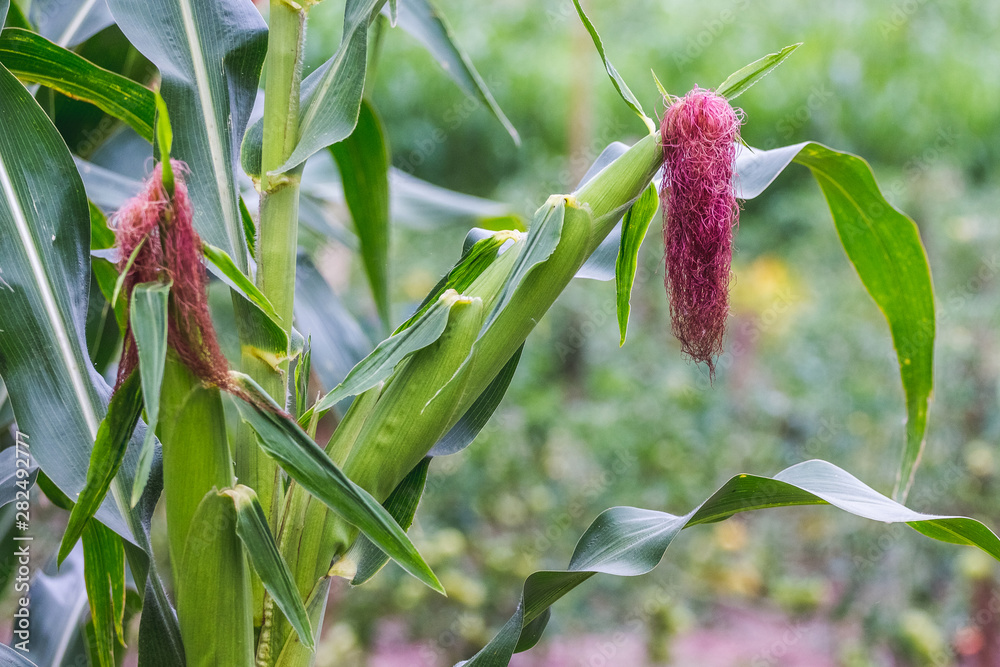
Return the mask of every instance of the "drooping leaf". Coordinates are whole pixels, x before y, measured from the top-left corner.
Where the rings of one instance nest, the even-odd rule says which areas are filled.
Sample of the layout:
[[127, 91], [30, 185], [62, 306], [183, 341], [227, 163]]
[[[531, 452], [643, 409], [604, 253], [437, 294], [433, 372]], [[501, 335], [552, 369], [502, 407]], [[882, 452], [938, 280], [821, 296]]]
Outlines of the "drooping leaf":
[[74, 47], [114, 22], [105, 0], [33, 0], [29, 13], [40, 34], [62, 47]]
[[622, 221], [621, 245], [615, 267], [616, 279], [616, 310], [620, 333], [620, 346], [625, 343], [630, 311], [630, 298], [637, 267], [638, 253], [648, 228], [659, 207], [659, 198], [655, 184], [650, 184], [639, 198], [626, 213]]
[[247, 248], [239, 206], [235, 172], [240, 140], [249, 118], [266, 49], [266, 26], [258, 11], [250, 2], [201, 2], [194, 0], [166, 0], [150, 3], [127, 0], [110, 0], [108, 4], [119, 27], [138, 50], [159, 68], [162, 80], [160, 93], [166, 102], [174, 127], [173, 157], [186, 163], [194, 174], [200, 175], [188, 183], [196, 230], [205, 241], [225, 250], [243, 271], [247, 268]]
[[906, 443], [895, 493], [897, 498], [905, 499], [923, 448], [928, 409], [933, 386], [933, 353], [935, 333], [935, 310], [930, 270], [917, 226], [911, 219], [891, 206], [882, 195], [868, 164], [857, 156], [832, 150], [820, 144], [808, 142], [766, 151], [743, 149], [737, 155], [738, 197], [752, 198], [764, 190], [790, 162], [794, 161], [811, 169], [827, 200], [841, 243], [869, 293], [887, 319], [897, 355], [906, 401]]
[[92, 103], [106, 113], [125, 122], [147, 141], [153, 141], [154, 92], [125, 77], [97, 66], [79, 55], [49, 41], [40, 35], [23, 29], [7, 28], [0, 35], [0, 62], [22, 81], [40, 84], [73, 98]]
[[[408, 530], [412, 524], [415, 513], [425, 486], [430, 457], [425, 457], [397, 486], [383, 504], [385, 508], [393, 518], [404, 530]], [[356, 572], [350, 583], [354, 586], [358, 586], [366, 582], [379, 572], [390, 559], [387, 555], [365, 536], [361, 535], [344, 558], [356, 564]]]
[[525, 221], [510, 205], [449, 190], [424, 181], [394, 167], [390, 172], [391, 216], [393, 223], [426, 230], [438, 229], [443, 225], [455, 225], [487, 227], [492, 230], [512, 229], [525, 230]]
[[390, 235], [388, 170], [390, 165], [390, 155], [384, 129], [376, 112], [369, 102], [362, 102], [356, 126], [348, 137], [330, 147], [342, 179], [344, 195], [360, 244], [360, 252], [378, 312], [385, 331], [391, 330], [391, 317], [389, 287], [389, 249]]
[[247, 555], [264, 586], [295, 630], [304, 645], [313, 649], [314, 643], [309, 617], [295, 583], [294, 578], [282, 556], [268, 526], [266, 517], [254, 491], [243, 485], [238, 485], [233, 488], [223, 490], [222, 494], [232, 499], [236, 514], [236, 533], [243, 543]]
[[445, 18], [429, 0], [407, 0], [400, 4], [398, 15], [398, 25], [417, 39], [438, 62], [442, 68], [466, 94], [484, 104], [503, 126], [514, 141], [516, 145], [520, 145], [520, 137], [517, 131], [501, 109], [467, 54], [458, 44]]
[[639, 117], [646, 125], [650, 133], [656, 133], [656, 127], [652, 120], [646, 115], [641, 105], [617, 70], [607, 57], [601, 37], [580, 4], [579, 0], [573, 0], [575, 7], [580, 18], [591, 37], [605, 67], [607, 73], [616, 90], [624, 101]]
[[861, 517], [888, 523], [904, 522], [915, 530], [935, 539], [950, 543], [976, 546], [1000, 561], [1000, 539], [982, 523], [966, 517], [928, 515], [915, 512], [878, 493], [848, 473], [825, 461], [814, 460], [795, 465], [770, 478], [744, 474], [734, 477], [697, 508], [683, 516], [631, 507], [614, 507], [599, 515], [580, 539], [566, 571], [538, 571], [527, 578], [516, 612], [489, 644], [464, 665], [468, 667], [507, 666], [514, 651], [531, 648], [540, 635], [533, 631], [530, 641], [521, 642], [523, 631], [557, 600], [594, 575], [637, 576], [651, 571], [661, 560], [667, 548], [682, 529], [723, 520], [741, 512], [786, 506], [828, 504]]
[[90, 521], [83, 530], [82, 539], [84, 555], [84, 573], [87, 596], [94, 628], [95, 647], [100, 667], [116, 667], [115, 642], [125, 643], [123, 624], [125, 609], [125, 555], [120, 537], [99, 523]]
[[155, 433], [158, 423], [161, 385], [163, 378], [167, 347], [167, 309], [170, 284], [147, 283], [134, 286], [129, 314], [132, 331], [137, 347], [143, 404], [145, 409], [147, 427], [131, 492], [130, 505], [134, 507], [138, 502], [148, 481], [155, 452]]
[[331, 461], [328, 455], [247, 376], [234, 374], [243, 389], [254, 397], [255, 405], [239, 400], [235, 402], [241, 416], [257, 434], [259, 444], [296, 482], [367, 536], [402, 566], [405, 570], [436, 591], [443, 592], [443, 588], [403, 531], [388, 513], [371, 495], [355, 484]]
[[140, 416], [142, 405], [139, 372], [133, 372], [118, 387], [109, 404], [107, 413], [99, 428], [91, 455], [85, 486], [80, 493], [72, 510], [59, 548], [59, 561], [64, 560], [83, 532], [85, 526], [103, 501], [124, 458], [127, 446]]
[[731, 75], [715, 89], [716, 94], [726, 98], [731, 101], [740, 95], [756, 83], [784, 61], [802, 43], [797, 43], [785, 47], [776, 53], [770, 54], [747, 65]]

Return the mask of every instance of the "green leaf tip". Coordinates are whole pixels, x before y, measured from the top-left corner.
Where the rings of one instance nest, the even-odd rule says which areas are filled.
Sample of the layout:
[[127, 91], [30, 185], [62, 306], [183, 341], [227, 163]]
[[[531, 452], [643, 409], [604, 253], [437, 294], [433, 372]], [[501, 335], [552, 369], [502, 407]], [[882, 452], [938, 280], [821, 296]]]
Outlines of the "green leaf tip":
[[785, 47], [778, 52], [767, 55], [749, 64], [732, 74], [716, 88], [715, 93], [731, 101], [750, 88], [790, 56], [803, 43], [797, 43]]

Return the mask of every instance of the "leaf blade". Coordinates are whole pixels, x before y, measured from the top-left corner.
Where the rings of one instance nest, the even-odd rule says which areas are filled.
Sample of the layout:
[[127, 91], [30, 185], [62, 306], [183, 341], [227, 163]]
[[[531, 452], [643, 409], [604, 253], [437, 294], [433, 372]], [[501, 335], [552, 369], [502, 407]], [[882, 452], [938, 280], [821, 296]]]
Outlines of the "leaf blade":
[[130, 501], [132, 508], [137, 504], [148, 481], [155, 452], [155, 434], [158, 423], [161, 384], [163, 380], [167, 349], [167, 309], [170, 284], [145, 283], [134, 286], [129, 315], [133, 335], [136, 343], [142, 391], [142, 398], [147, 420], [147, 426], [133, 483]]
[[638, 253], [647, 230], [659, 206], [659, 197], [656, 190], [656, 185], [651, 183], [626, 213], [622, 222], [620, 247], [615, 266], [616, 294], [616, 310], [620, 333], [620, 347], [625, 342], [630, 311], [630, 298], [638, 263]]
[[778, 52], [763, 57], [745, 66], [732, 74], [715, 89], [716, 94], [726, 98], [731, 101], [747, 90], [768, 74], [792, 54], [803, 43], [797, 43], [785, 47]]

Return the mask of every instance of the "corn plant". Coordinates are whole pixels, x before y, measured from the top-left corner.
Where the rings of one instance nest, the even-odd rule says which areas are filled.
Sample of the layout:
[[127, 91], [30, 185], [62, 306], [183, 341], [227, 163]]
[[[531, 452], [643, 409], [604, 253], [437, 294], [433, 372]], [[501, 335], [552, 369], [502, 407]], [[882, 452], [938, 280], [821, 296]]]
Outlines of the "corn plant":
[[[847, 257], [887, 320], [906, 398], [906, 439], [893, 500], [827, 461], [804, 461], [771, 477], [739, 474], [686, 514], [618, 506], [601, 513], [582, 537], [566, 570], [532, 573], [495, 638], [465, 665], [502, 665], [539, 642], [554, 602], [597, 573], [632, 577], [652, 570], [679, 531], [755, 509], [824, 503], [875, 521], [903, 522], [935, 540], [976, 546], [1000, 559], [1000, 540], [975, 519], [920, 514], [903, 506], [922, 452], [932, 385], [934, 302], [929, 268], [915, 223], [885, 201], [865, 161], [814, 142], [758, 151], [738, 140], [742, 117], [730, 104], [793, 53], [794, 44], [744, 67], [710, 90], [671, 93], [657, 80], [667, 110], [660, 124], [649, 117], [610, 61], [594, 25], [575, 4], [614, 86], [648, 132], [631, 146], [609, 145], [575, 192], [551, 194], [523, 232], [471, 230], [461, 257], [405, 321], [394, 322], [389, 286], [390, 201], [398, 201], [385, 130], [363, 84], [379, 42], [370, 34], [388, 24], [413, 32], [468, 94], [482, 100], [517, 142], [517, 134], [429, 0], [346, 0], [342, 39], [322, 66], [303, 78], [306, 18], [312, 1], [271, 0], [266, 19], [246, 0], [113, 0], [90, 2], [0, 0], [0, 263], [0, 404], [16, 440], [6, 456], [0, 499], [27, 515], [29, 490], [69, 512], [53, 569], [35, 579], [63, 579], [71, 601], [55, 606], [38, 587], [31, 632], [0, 650], [2, 664], [67, 665], [68, 647], [81, 642], [94, 666], [121, 662], [127, 618], [139, 612], [139, 665], [312, 665], [332, 577], [361, 586], [391, 560], [438, 593], [445, 591], [407, 535], [434, 457], [454, 454], [472, 443], [502, 400], [530, 332], [575, 276], [615, 280], [620, 339], [625, 342], [637, 254], [657, 210], [664, 211], [666, 278], [674, 329], [684, 352], [711, 369], [724, 341], [732, 236], [738, 213], [793, 162], [809, 169], [823, 192]], [[322, 283], [306, 251], [326, 236], [348, 234], [357, 250], [385, 338], [370, 351], [352, 337], [359, 327]], [[155, 555], [149, 538], [159, 497], [165, 506], [167, 553]], [[405, 184], [412, 198], [446, 207], [438, 190], [411, 178]], [[334, 201], [348, 211], [352, 232], [332, 227], [322, 206]], [[83, 599], [90, 610], [85, 628], [78, 623]], [[226, 298], [211, 306], [208, 291]]]

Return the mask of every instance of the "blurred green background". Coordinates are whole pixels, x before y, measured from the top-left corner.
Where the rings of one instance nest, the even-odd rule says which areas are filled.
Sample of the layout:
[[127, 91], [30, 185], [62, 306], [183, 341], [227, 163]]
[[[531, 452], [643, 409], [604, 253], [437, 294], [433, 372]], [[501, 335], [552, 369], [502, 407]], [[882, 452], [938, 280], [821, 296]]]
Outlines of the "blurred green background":
[[[490, 425], [468, 451], [435, 460], [412, 534], [452, 596], [443, 600], [391, 566], [363, 589], [336, 588], [318, 664], [449, 665], [477, 650], [513, 612], [524, 576], [539, 568], [566, 566], [578, 536], [603, 508], [626, 504], [684, 514], [739, 471], [769, 474], [810, 457], [829, 459], [884, 493], [891, 492], [903, 440], [904, 401], [888, 329], [844, 255], [819, 190], [806, 170], [792, 166], [763, 196], [745, 204], [736, 241], [731, 327], [713, 386], [705, 369], [685, 361], [669, 332], [659, 233], [652, 232], [642, 249], [628, 342], [619, 350], [612, 284], [577, 280], [533, 333], [509, 393]], [[1000, 190], [995, 186], [1000, 152], [1000, 4], [981, 2], [754, 2], [746, 0], [599, 2], [584, 2], [614, 63], [648, 111], [663, 112], [650, 67], [672, 94], [719, 84], [732, 70], [790, 43], [804, 43], [786, 63], [736, 101], [747, 112], [743, 138], [762, 149], [812, 139], [868, 158], [889, 201], [917, 220], [929, 255], [938, 301], [936, 384], [927, 448], [909, 504], [922, 512], [969, 515], [1000, 526], [997, 484], [998, 273], [1000, 269]], [[975, 551], [936, 544], [907, 529], [868, 523], [827, 508], [773, 510], [682, 534], [654, 573], [638, 579], [595, 578], [558, 605], [540, 647], [515, 659], [518, 665], [1000, 665], [1000, 599], [996, 565]], [[606, 143], [642, 137], [644, 127], [617, 97], [569, 0], [474, 2], [439, 0], [438, 5], [522, 138], [519, 149], [485, 108], [464, 96], [419, 44], [402, 31], [386, 29], [369, 93], [387, 125], [395, 166], [438, 185], [507, 203], [526, 219], [549, 193], [569, 191]], [[393, 239], [396, 316], [400, 319], [457, 258], [465, 232], [459, 225], [417, 230], [400, 226]], [[321, 63], [337, 41], [343, 6], [329, 0], [313, 9], [309, 37], [310, 65]], [[363, 277], [356, 270], [350, 279], [363, 294]]]

